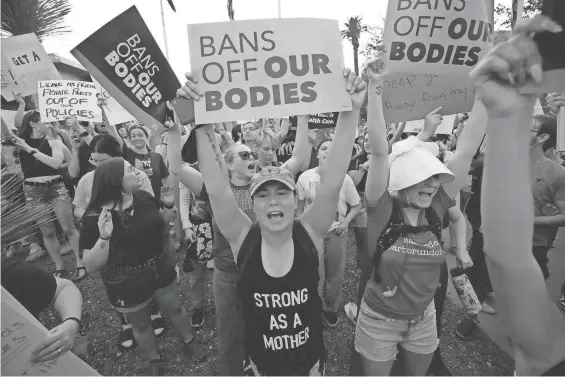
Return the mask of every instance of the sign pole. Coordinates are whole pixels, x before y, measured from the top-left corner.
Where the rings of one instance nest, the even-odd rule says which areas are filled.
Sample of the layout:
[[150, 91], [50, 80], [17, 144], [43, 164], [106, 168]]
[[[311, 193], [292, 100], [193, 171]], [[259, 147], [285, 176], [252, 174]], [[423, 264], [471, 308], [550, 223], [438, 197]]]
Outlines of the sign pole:
[[278, 18], [282, 18], [281, 11], [281, 0], [277, 0], [278, 10]]

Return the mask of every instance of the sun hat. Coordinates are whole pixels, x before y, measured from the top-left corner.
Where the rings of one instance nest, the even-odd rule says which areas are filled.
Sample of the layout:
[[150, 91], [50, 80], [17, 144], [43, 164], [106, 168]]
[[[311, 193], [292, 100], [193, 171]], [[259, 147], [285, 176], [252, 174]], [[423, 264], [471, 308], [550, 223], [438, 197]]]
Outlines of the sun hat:
[[294, 191], [296, 186], [293, 175], [288, 169], [273, 166], [269, 166], [254, 175], [251, 180], [250, 185], [250, 196], [253, 196], [260, 187], [264, 184], [268, 182], [273, 181], [280, 182], [292, 191]]
[[436, 143], [428, 142], [424, 142], [413, 136], [392, 145], [392, 152], [389, 156], [389, 166], [390, 176], [388, 188], [390, 192], [398, 191], [422, 182], [435, 175], [439, 176], [440, 185], [454, 180], [455, 176], [437, 157], [439, 154], [439, 148]]

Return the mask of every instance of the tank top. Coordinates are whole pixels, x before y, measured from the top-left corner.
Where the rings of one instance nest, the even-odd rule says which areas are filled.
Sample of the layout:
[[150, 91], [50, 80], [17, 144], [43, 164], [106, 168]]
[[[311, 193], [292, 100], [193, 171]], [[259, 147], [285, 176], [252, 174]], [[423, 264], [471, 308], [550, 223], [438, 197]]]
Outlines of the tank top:
[[565, 376], [565, 359], [559, 363], [541, 375], [542, 376]]
[[319, 361], [323, 360], [324, 348], [322, 322], [322, 305], [318, 290], [318, 274], [313, 271], [317, 268], [306, 256], [306, 251], [298, 250], [300, 243], [294, 238], [294, 261], [288, 273], [284, 277], [274, 278], [267, 274], [262, 263], [260, 243], [249, 258], [241, 277], [239, 290], [245, 327], [245, 345], [247, 354], [256, 366], [261, 375], [308, 375], [309, 370]]
[[[38, 160], [32, 155], [24, 151], [19, 151], [19, 157], [23, 172], [24, 178], [40, 177], [56, 175], [59, 175], [59, 171], [45, 164]], [[40, 152], [48, 156], [52, 156], [52, 149], [47, 138], [45, 137], [40, 139], [28, 138], [24, 140], [30, 147], [35, 148]]]

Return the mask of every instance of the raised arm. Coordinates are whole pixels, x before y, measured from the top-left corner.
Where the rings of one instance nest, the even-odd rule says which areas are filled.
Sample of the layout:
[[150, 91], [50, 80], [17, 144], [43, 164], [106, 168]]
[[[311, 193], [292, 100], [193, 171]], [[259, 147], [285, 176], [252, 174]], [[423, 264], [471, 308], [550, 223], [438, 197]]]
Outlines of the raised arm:
[[334, 219], [340, 192], [349, 163], [361, 106], [365, 98], [367, 89], [366, 83], [348, 69], [344, 69], [344, 75], [346, 82], [346, 90], [350, 93], [353, 107], [351, 111], [341, 113], [339, 117], [331, 147], [325, 161], [319, 169], [320, 181], [314, 201], [305, 211], [301, 218], [302, 223], [312, 236], [323, 239], [329, 229]]
[[14, 119], [14, 125], [18, 130], [21, 126], [23, 121], [23, 117], [25, 112], [25, 101], [21, 96], [20, 94], [14, 93], [14, 98], [18, 104], [18, 108]]
[[454, 180], [443, 185], [445, 192], [453, 199], [459, 195], [460, 191], [466, 184], [467, 175], [470, 168], [472, 159], [480, 145], [484, 136], [488, 121], [486, 110], [482, 102], [477, 99], [474, 105], [466, 125], [457, 144], [457, 148], [452, 159], [446, 165], [452, 172], [455, 176]]
[[417, 136], [418, 139], [426, 143], [435, 133], [438, 127], [443, 121], [443, 116], [439, 113], [443, 108], [443, 106], [440, 106], [433, 110], [425, 116], [424, 125], [423, 129]]
[[201, 192], [203, 184], [202, 174], [198, 171], [182, 161], [181, 156], [181, 139], [182, 135], [180, 127], [181, 127], [180, 123], [175, 122], [168, 131], [168, 152], [167, 152], [169, 159], [169, 171], [172, 175], [176, 176], [180, 183], [181, 183], [196, 195], [199, 196]]
[[[548, 295], [543, 275], [532, 253], [533, 227], [534, 216], [530, 175], [529, 151], [530, 129], [535, 97], [520, 94], [519, 89], [526, 73], [537, 82], [541, 81], [542, 75], [540, 59], [535, 43], [530, 39], [532, 34], [543, 29], [550, 31], [556, 24], [545, 17], [538, 17], [518, 25], [517, 29], [523, 33], [493, 48], [471, 74], [488, 113], [488, 129], [483, 178], [481, 211], [484, 227], [484, 250], [487, 256], [487, 263], [493, 287], [497, 297], [498, 308], [517, 357], [517, 375], [539, 375], [565, 358], [565, 319]], [[514, 76], [513, 67], [522, 75]]]
[[308, 123], [309, 115], [303, 115], [298, 117], [297, 122], [297, 129], [295, 141], [295, 146], [292, 157], [287, 162], [282, 165], [292, 172], [295, 177], [309, 157], [309, 152], [311, 151], [312, 145], [308, 136]]
[[388, 187], [389, 172], [388, 161], [388, 156], [389, 148], [387, 140], [385, 123], [382, 102], [382, 96], [384, 80], [383, 76], [384, 72], [384, 62], [380, 57], [368, 63], [367, 72], [369, 76], [368, 103], [368, 120], [367, 124], [369, 141], [371, 148], [371, 160], [368, 172], [365, 190], [365, 196], [368, 206], [375, 206], [380, 198]]

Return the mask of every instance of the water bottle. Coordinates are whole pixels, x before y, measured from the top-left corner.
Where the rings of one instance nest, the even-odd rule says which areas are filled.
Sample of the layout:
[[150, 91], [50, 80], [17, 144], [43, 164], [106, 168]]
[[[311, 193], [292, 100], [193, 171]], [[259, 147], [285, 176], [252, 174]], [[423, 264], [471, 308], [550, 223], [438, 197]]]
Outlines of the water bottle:
[[452, 282], [460, 299], [463, 304], [469, 315], [476, 315], [482, 310], [482, 306], [473, 288], [473, 287], [463, 269], [456, 267], [451, 269], [451, 274]]

